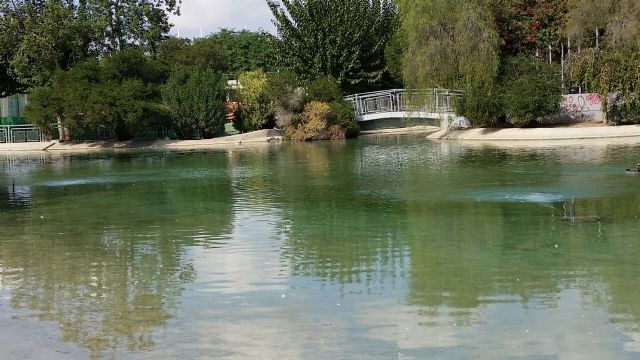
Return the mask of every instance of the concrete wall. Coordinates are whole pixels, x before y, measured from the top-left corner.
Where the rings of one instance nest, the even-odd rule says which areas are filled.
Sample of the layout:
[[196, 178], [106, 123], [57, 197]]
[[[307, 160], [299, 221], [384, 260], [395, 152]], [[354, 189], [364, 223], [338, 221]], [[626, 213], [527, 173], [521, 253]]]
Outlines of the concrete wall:
[[576, 94], [564, 95], [561, 106], [562, 114], [567, 120], [576, 121], [605, 121], [605, 115], [603, 111], [603, 105], [601, 97], [597, 94], [593, 93], [586, 93], [584, 94]]

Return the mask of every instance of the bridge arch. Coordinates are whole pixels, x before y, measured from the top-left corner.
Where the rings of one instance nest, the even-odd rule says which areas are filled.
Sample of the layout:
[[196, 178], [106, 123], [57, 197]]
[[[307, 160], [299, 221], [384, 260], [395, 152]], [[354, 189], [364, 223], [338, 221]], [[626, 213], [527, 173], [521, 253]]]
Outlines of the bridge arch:
[[426, 121], [431, 120], [437, 126], [441, 120], [449, 116], [455, 116], [456, 107], [463, 95], [463, 91], [444, 89], [393, 89], [389, 90], [355, 94], [343, 98], [352, 103], [358, 121], [363, 129], [376, 127], [376, 123], [383, 127], [402, 127], [405, 119]]

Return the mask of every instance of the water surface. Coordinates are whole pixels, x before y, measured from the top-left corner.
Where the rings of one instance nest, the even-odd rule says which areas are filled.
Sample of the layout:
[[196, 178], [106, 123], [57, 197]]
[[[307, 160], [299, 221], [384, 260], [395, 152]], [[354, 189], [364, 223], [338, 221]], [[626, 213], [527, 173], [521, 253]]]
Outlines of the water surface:
[[[627, 176], [623, 169], [638, 162], [639, 147], [561, 147], [525, 150], [490, 148], [428, 141], [410, 136], [308, 144], [287, 144], [248, 149], [202, 152], [133, 152], [112, 154], [3, 156], [0, 163], [0, 358], [79, 358], [352, 359], [640, 359], [640, 177]], [[571, 221], [571, 197], [576, 197], [578, 221]]]

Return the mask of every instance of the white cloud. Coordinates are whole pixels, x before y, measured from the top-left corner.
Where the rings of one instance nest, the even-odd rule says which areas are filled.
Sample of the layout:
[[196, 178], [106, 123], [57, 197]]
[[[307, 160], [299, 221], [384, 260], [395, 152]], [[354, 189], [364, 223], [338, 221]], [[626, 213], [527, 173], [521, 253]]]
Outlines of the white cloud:
[[201, 29], [204, 35], [216, 32], [219, 28], [258, 30], [262, 29], [273, 33], [276, 30], [271, 21], [272, 17], [266, 0], [183, 0], [180, 16], [172, 16], [170, 20], [174, 26], [171, 32], [175, 36], [179, 32], [181, 37], [199, 37]]

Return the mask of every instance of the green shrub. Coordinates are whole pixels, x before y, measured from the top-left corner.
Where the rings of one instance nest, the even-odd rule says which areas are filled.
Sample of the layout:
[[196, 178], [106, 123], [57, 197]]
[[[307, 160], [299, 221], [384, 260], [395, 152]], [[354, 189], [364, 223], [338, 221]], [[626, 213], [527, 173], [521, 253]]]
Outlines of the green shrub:
[[343, 100], [339, 100], [339, 101], [331, 103], [330, 105], [333, 115], [332, 123], [338, 126], [345, 131], [345, 138], [350, 138], [357, 137], [360, 131], [360, 126], [356, 118], [354, 109], [351, 103]]
[[160, 83], [163, 77], [154, 64], [154, 60], [137, 50], [127, 50], [114, 53], [99, 60], [89, 60], [78, 63], [69, 71], [60, 70], [56, 71], [48, 87], [34, 90], [35, 96], [31, 98], [26, 115], [28, 120], [50, 132], [47, 122], [55, 122], [58, 118], [61, 125], [72, 133], [94, 133], [101, 129], [116, 136], [117, 140], [130, 140], [136, 132], [163, 126], [167, 121], [167, 108], [161, 104]]
[[243, 127], [236, 127], [237, 130], [243, 132], [258, 130], [274, 126], [274, 104], [268, 92], [268, 76], [261, 70], [257, 70], [243, 73], [238, 77], [239, 87], [237, 91], [240, 103], [241, 113], [242, 120], [237, 123]]
[[499, 90], [494, 86], [476, 86], [465, 90], [465, 93], [458, 106], [458, 114], [468, 119], [472, 125], [477, 126], [486, 127], [495, 126], [502, 121], [504, 116], [503, 105]]
[[325, 102], [312, 101], [306, 105], [303, 112], [298, 116], [294, 116], [293, 120], [286, 130], [287, 137], [294, 141], [328, 140], [329, 139], [335, 140], [349, 138], [357, 136], [360, 130], [351, 104], [344, 101], [335, 102], [330, 104]]
[[180, 67], [174, 69], [166, 85], [161, 89], [164, 103], [168, 106], [173, 121], [172, 125], [180, 139], [207, 138], [224, 135], [224, 125], [226, 118], [226, 110], [225, 106], [226, 96], [226, 83], [222, 76], [207, 68], [200, 66]]
[[640, 106], [636, 102], [626, 103], [609, 103], [607, 115], [607, 122], [614, 124], [636, 124], [640, 123]]
[[294, 141], [300, 141], [321, 140], [329, 138], [328, 129], [331, 119], [333, 115], [329, 104], [324, 102], [312, 101], [306, 105], [301, 116], [300, 122], [294, 125], [290, 125], [286, 130], [287, 136]]
[[53, 129], [51, 127], [52, 123], [61, 118], [64, 112], [63, 100], [60, 93], [53, 88], [49, 87], [40, 87], [33, 90], [29, 95], [29, 105], [26, 106], [25, 111], [25, 116], [28, 121], [42, 130], [46, 137], [51, 137]]
[[308, 84], [307, 89], [307, 102], [315, 101], [329, 103], [337, 101], [342, 99], [342, 94], [338, 80], [331, 76], [327, 76], [323, 77], [320, 77]]
[[519, 56], [508, 60], [503, 76], [503, 98], [507, 119], [516, 126], [529, 126], [534, 124], [542, 117], [559, 113], [562, 95], [559, 72], [556, 65], [543, 63], [538, 58]]
[[284, 128], [290, 124], [294, 115], [302, 112], [304, 107], [304, 97], [303, 90], [300, 88], [297, 76], [292, 71], [283, 71], [268, 75], [268, 93], [274, 105], [275, 125], [279, 128]]

